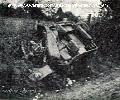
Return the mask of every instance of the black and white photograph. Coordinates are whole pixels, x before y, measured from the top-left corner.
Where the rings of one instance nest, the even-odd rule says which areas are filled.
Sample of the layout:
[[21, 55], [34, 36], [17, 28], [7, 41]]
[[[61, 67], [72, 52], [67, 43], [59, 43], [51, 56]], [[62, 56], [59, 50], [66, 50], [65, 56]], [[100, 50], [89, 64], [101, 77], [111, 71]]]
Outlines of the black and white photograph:
[[0, 0], [0, 100], [120, 100], [120, 0]]

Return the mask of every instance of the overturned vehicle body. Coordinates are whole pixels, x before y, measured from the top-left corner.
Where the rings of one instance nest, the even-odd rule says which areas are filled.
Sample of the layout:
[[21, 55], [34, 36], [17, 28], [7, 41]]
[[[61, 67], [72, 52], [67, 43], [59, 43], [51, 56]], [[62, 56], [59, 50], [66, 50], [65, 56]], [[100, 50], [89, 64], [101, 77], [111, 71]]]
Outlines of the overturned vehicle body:
[[[29, 42], [29, 46], [27, 47], [27, 51], [26, 48], [23, 46], [22, 45], [22, 50], [26, 59], [30, 60], [33, 64], [34, 66], [30, 75], [29, 76], [30, 79], [34, 81], [39, 80], [43, 80], [48, 76], [53, 73], [56, 73], [60, 75], [64, 78], [74, 74], [72, 74], [75, 68], [79, 72], [80, 72], [79, 68], [78, 68], [81, 62], [83, 63], [87, 63], [80, 59], [87, 59], [84, 57], [86, 57], [95, 51], [96, 51], [97, 47], [94, 42], [92, 38], [79, 24], [75, 24], [74, 22], [63, 22], [55, 23], [47, 22], [49, 23], [44, 22], [40, 22], [37, 26], [37, 36], [34, 37], [38, 39], [34, 39]], [[76, 65], [76, 62], [77, 63], [79, 64]], [[83, 64], [82, 67], [84, 68]]]

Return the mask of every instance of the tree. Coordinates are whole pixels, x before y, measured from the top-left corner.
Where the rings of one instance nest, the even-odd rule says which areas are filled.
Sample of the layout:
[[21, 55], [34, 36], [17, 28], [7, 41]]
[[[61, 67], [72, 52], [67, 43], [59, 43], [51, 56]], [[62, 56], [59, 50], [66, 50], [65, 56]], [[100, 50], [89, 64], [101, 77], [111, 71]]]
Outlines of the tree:
[[6, 4], [2, 3], [0, 5], [0, 15], [3, 16], [8, 16], [12, 17], [14, 15], [15, 11], [16, 10], [12, 7], [14, 6], [9, 6], [11, 7], [7, 6], [10, 4], [8, 3]]
[[101, 0], [101, 7], [102, 11], [103, 9], [106, 10], [106, 14], [105, 11], [102, 13], [105, 13], [106, 18], [107, 17], [112, 16], [116, 18], [119, 18], [120, 16], [120, 0]]
[[78, 22], [78, 19], [75, 15], [74, 16], [72, 12], [68, 11], [69, 12], [65, 12], [65, 16], [68, 20], [69, 21]]
[[23, 8], [19, 7], [17, 9], [16, 7], [15, 13], [15, 17], [17, 17], [21, 18], [25, 17], [25, 13]]
[[42, 12], [42, 8], [38, 7], [40, 8], [32, 6], [39, 3], [34, 0], [28, 0], [22, 5], [24, 5], [24, 9], [25, 11], [28, 15], [29, 16], [34, 19], [43, 19], [44, 17], [44, 13]]

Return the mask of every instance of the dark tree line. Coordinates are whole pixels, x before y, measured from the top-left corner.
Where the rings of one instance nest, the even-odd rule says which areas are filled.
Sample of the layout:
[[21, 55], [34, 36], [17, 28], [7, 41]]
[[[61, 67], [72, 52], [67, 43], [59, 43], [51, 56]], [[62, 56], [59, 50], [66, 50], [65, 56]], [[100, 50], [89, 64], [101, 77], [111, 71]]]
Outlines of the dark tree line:
[[15, 9], [11, 6], [12, 7], [8, 7], [9, 3], [7, 4], [1, 3], [0, 6], [0, 15], [3, 16], [13, 16], [15, 11]]
[[117, 62], [117, 64], [120, 59], [120, 44], [119, 46], [120, 40], [120, 24], [119, 26], [120, 20], [120, 0], [101, 0], [101, 6], [100, 4], [101, 10], [100, 15], [102, 16], [97, 17], [97, 21], [92, 25], [91, 30], [91, 34], [95, 39], [97, 45], [98, 45], [100, 53], [105, 59], [109, 59], [113, 61], [113, 62]]
[[33, 18], [38, 18], [42, 19], [44, 16], [43, 12], [42, 14], [42, 9], [37, 7], [26, 7], [28, 6], [24, 7], [17, 7], [16, 9], [12, 6], [9, 7], [8, 5], [10, 4], [6, 4], [2, 3], [0, 5], [0, 16], [16, 17], [20, 18], [29, 17], [35, 19]]
[[101, 6], [100, 4], [101, 8], [101, 12], [100, 13], [104, 14], [102, 15], [108, 18], [111, 16], [112, 17], [116, 19], [117, 17], [117, 19], [120, 18], [120, 0], [101, 0]]
[[52, 10], [51, 8], [48, 8], [49, 10], [50, 15], [49, 16], [45, 13], [43, 13], [43, 8], [37, 7], [33, 7], [32, 3], [33, 4], [38, 4], [32, 1], [31, 2], [29, 1], [30, 2], [25, 2], [23, 5], [23, 7], [19, 7], [15, 8], [12, 6], [9, 7], [9, 5], [8, 7], [9, 3], [7, 4], [1, 3], [0, 6], [0, 16], [14, 17], [21, 18], [30, 18], [34, 19], [47, 20], [57, 21], [61, 21], [65, 18], [66, 18], [70, 21], [72, 21], [77, 22], [78, 20], [78, 18], [71, 13], [73, 12], [66, 12], [64, 13], [62, 9], [63, 8], [58, 8], [57, 12], [54, 11], [55, 8], [53, 6]]

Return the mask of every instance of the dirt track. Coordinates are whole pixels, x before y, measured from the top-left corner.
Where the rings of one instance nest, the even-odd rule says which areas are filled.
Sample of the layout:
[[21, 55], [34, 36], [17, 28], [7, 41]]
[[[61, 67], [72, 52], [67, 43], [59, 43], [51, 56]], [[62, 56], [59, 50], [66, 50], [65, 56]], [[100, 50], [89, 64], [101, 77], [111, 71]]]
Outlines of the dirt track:
[[114, 94], [118, 94], [119, 96], [119, 97], [115, 97], [119, 100], [120, 94], [119, 95], [120, 91], [120, 76], [116, 76], [120, 74], [118, 73], [111, 73], [111, 75], [104, 77], [100, 79], [100, 78], [96, 80], [91, 82], [92, 81], [86, 82], [87, 83], [83, 86], [82, 86], [79, 84], [77, 84], [70, 89], [64, 91], [64, 92], [56, 94], [51, 94], [51, 93], [47, 95], [48, 96], [42, 99], [55, 100], [61, 100], [72, 99], [72, 100], [74, 99], [77, 100], [75, 99], [79, 100], [77, 99], [82, 100], [115, 100], [113, 99], [109, 99], [114, 97], [111, 97], [111, 95], [113, 96]]
[[[113, 68], [111, 69], [110, 70], [108, 66], [104, 65], [106, 66], [101, 65], [103, 64], [99, 64], [100, 66], [98, 67], [102, 66], [105, 68], [102, 74], [101, 72], [100, 75], [98, 78], [92, 79], [90, 81], [86, 81], [84, 85], [79, 82], [75, 83], [71, 88], [64, 90], [63, 91], [58, 93], [54, 92], [50, 93], [46, 93], [46, 96], [42, 98], [39, 99], [42, 100], [40, 99], [47, 100], [120, 100], [120, 73], [119, 75], [120, 71], [120, 66], [116, 65], [112, 65], [112, 62], [111, 64]], [[105, 70], [109, 72], [106, 74]], [[108, 68], [106, 68], [107, 66]]]

